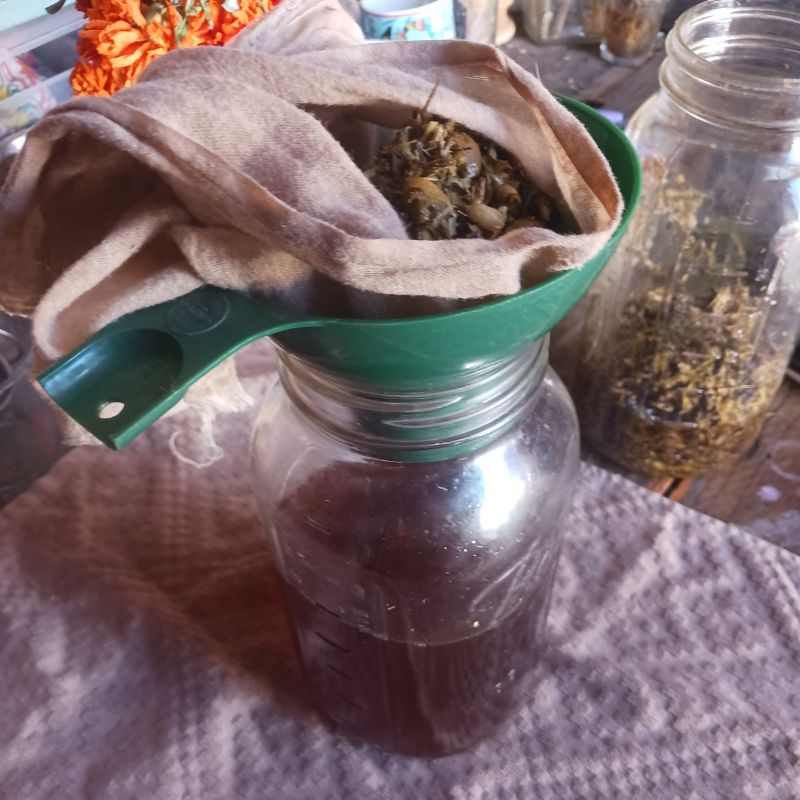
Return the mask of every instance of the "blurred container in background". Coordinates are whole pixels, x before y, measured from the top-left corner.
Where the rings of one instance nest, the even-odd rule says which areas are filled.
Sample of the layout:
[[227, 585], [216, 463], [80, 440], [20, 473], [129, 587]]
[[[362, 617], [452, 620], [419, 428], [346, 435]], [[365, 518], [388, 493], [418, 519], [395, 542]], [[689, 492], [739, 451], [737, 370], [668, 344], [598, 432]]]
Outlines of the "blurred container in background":
[[601, 40], [605, 16], [606, 0], [522, 0], [521, 4], [525, 30], [536, 44], [596, 42]]
[[643, 163], [643, 197], [624, 239], [590, 296], [576, 395], [584, 434], [596, 450], [625, 468], [648, 475], [686, 477], [728, 467], [753, 446], [765, 421], [797, 340], [800, 302], [800, 13], [775, 0], [710, 0], [684, 13], [667, 39], [667, 56], [660, 73], [661, 89], [632, 117], [627, 131]]
[[638, 66], [644, 63], [651, 55], [662, 24], [666, 0], [607, 0], [603, 38], [600, 51], [603, 58], [610, 63], [628, 66]]
[[47, 471], [63, 450], [56, 418], [50, 406], [36, 391], [30, 379], [32, 352], [27, 321], [0, 313], [0, 507], [9, 501]]

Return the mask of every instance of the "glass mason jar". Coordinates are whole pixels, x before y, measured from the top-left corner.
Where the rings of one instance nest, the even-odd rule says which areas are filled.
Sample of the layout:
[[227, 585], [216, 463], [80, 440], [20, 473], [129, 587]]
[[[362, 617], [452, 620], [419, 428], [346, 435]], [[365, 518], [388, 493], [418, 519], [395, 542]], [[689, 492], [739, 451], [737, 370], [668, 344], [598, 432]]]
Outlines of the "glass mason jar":
[[607, 0], [603, 39], [600, 50], [603, 58], [611, 63], [629, 66], [638, 66], [644, 63], [652, 53], [664, 15], [666, 0]]
[[800, 322], [800, 15], [775, 2], [711, 0], [684, 13], [667, 39], [667, 56], [660, 74], [661, 90], [637, 111], [627, 131], [643, 162], [644, 184], [641, 202], [625, 238], [591, 295], [579, 372], [578, 404], [584, 435], [594, 447], [628, 469], [653, 475], [688, 476], [726, 467], [754, 445], [784, 374]]
[[62, 450], [57, 422], [49, 405], [35, 390], [30, 377], [31, 366], [33, 359], [33, 347], [27, 322], [21, 318], [8, 316], [0, 311], [0, 507], [17, 496], [38, 477], [46, 472]]
[[605, 15], [606, 0], [522, 0], [523, 23], [527, 33], [536, 44], [545, 44], [559, 42], [595, 42], [600, 41], [603, 31]]
[[488, 735], [511, 714], [532, 688], [557, 561], [560, 527], [579, 459], [577, 422], [569, 395], [547, 364], [547, 341], [541, 340], [530, 349], [443, 386], [398, 390], [353, 385], [317, 370], [281, 351], [279, 381], [259, 415], [253, 442], [255, 486], [283, 588], [299, 656], [321, 711], [343, 729], [382, 748], [412, 755], [435, 756], [462, 750]]
[[498, 0], [453, 0], [453, 11], [457, 38], [487, 44], [493, 44], [496, 36], [498, 13]]

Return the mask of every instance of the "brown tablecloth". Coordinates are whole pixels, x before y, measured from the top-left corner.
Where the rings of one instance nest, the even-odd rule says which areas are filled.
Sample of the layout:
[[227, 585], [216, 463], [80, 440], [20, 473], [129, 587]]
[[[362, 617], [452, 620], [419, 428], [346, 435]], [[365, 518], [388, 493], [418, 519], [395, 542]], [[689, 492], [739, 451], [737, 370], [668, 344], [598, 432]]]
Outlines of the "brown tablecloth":
[[[202, 470], [174, 458], [168, 440], [186, 452], [192, 416], [163, 422], [119, 455], [93, 447], [73, 451], [33, 489], [0, 513], [0, 797], [18, 800], [209, 800], [250, 799], [567, 800], [571, 798], [787, 799], [800, 797], [800, 561], [798, 557], [736, 529], [697, 514], [599, 469], [584, 465], [567, 529], [550, 622], [549, 645], [537, 693], [500, 734], [467, 753], [433, 761], [396, 757], [334, 734], [316, 717], [293, 656], [248, 478], [247, 444], [252, 412], [218, 418], [214, 435], [225, 455]], [[255, 391], [265, 378], [254, 375], [245, 384]]]

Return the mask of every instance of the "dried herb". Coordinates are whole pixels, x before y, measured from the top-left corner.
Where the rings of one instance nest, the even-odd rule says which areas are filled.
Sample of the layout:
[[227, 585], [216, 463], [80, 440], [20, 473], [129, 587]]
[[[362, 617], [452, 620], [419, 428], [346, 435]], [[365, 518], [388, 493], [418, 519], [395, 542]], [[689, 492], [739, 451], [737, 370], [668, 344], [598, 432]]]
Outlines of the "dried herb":
[[541, 40], [552, 41], [567, 39], [598, 39], [602, 33], [606, 0], [537, 0], [535, 11], [540, 21]]
[[552, 227], [558, 223], [556, 207], [550, 197], [533, 186], [514, 158], [486, 139], [449, 120], [438, 119], [421, 110], [414, 113], [410, 122], [396, 133], [391, 142], [381, 148], [374, 165], [366, 174], [403, 217], [411, 238], [425, 240], [464, 238], [496, 238], [511, 230], [521, 227]]
[[[690, 476], [722, 468], [746, 452], [756, 439], [783, 376], [785, 359], [778, 348], [772, 348], [758, 336], [766, 311], [767, 296], [757, 294], [740, 278], [699, 297], [681, 293], [669, 298], [665, 288], [654, 289], [624, 306], [614, 354], [594, 361], [581, 397], [584, 424], [590, 439], [604, 442], [621, 464], [634, 471], [652, 475]], [[592, 386], [602, 386], [603, 401], [598, 405]]]
[[608, 0], [605, 23], [604, 42], [609, 53], [620, 59], [637, 59], [649, 54], [658, 33], [662, 20], [664, 8], [663, 0]]
[[601, 37], [604, 27], [606, 8], [606, 0], [586, 0], [583, 15], [583, 27], [585, 35], [589, 38]]
[[643, 188], [641, 204], [618, 254], [627, 277], [625, 286], [612, 284], [596, 295], [589, 325], [595, 336], [584, 338], [576, 393], [584, 434], [602, 452], [635, 472], [684, 477], [724, 468], [746, 452], [758, 436], [780, 383], [793, 342], [788, 325], [775, 324], [774, 236], [770, 225], [708, 215], [708, 196], [681, 173], [671, 173], [665, 158], [651, 155], [642, 160]]

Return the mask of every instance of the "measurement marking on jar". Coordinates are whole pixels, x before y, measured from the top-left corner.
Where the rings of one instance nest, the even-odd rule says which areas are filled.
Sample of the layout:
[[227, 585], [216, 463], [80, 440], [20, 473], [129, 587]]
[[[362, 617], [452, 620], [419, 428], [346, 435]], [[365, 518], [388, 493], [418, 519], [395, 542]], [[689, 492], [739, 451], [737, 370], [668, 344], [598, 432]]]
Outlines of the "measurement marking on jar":
[[318, 603], [314, 603], [315, 607], [316, 606], [320, 609], [326, 612], [338, 620], [340, 617], [339, 615]]
[[336, 673], [343, 678], [350, 680], [352, 679], [352, 676], [348, 674], [333, 664], [329, 662], [327, 663], [328, 668]]
[[320, 638], [324, 642], [330, 646], [335, 648], [340, 651], [346, 654], [350, 654], [350, 651], [341, 645], [335, 642], [327, 637], [323, 634], [317, 631], [315, 631], [316, 636]]

